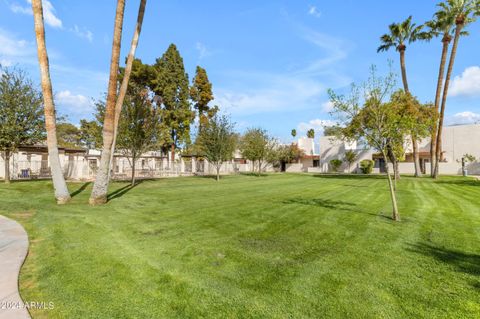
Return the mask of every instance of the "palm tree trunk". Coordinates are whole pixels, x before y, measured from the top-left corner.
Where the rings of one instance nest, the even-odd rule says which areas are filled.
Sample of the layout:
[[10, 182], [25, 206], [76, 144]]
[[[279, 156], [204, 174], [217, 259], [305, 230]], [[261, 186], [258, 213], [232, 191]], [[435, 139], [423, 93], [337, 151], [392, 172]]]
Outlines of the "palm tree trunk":
[[5, 159], [4, 163], [5, 167], [4, 166], [5, 178], [5, 184], [10, 184], [10, 152], [11, 151], [7, 150], [3, 153], [5, 153], [4, 158]]
[[[410, 93], [408, 85], [406, 70], [405, 57], [405, 46], [400, 46], [399, 48], [400, 56], [401, 68], [403, 87], [404, 85], [404, 90], [406, 93]], [[420, 164], [418, 150], [418, 143], [416, 139], [412, 136], [412, 140], [413, 156], [414, 159], [415, 175], [413, 176], [417, 177], [421, 175]]]
[[444, 116], [446, 105], [446, 101], [448, 96], [448, 92], [449, 86], [454, 64], [459, 41], [459, 40], [463, 26], [463, 24], [457, 24], [455, 32], [455, 35], [449, 62], [445, 80], [442, 98], [438, 125], [436, 145], [436, 152], [435, 165], [434, 178], [438, 178], [439, 170], [439, 161], [441, 156], [442, 148], [442, 135]]
[[392, 205], [392, 219], [395, 221], [400, 221], [400, 216], [398, 210], [397, 202], [396, 199], [395, 188], [389, 170], [388, 162], [388, 158], [386, 152], [382, 150], [382, 153], [384, 160], [386, 164], [386, 168], [385, 166], [388, 182]]
[[[450, 36], [447, 33], [443, 38], [442, 42], [443, 42], [442, 52], [437, 83], [435, 102], [434, 106], [437, 114], [439, 113], [440, 101], [442, 91], [442, 87], [446, 62], [447, 57], [448, 53], [449, 44], [451, 40]], [[430, 148], [430, 154], [431, 172], [430, 170], [431, 177], [435, 177], [436, 165], [436, 153], [438, 121], [438, 118], [432, 129], [431, 141]]]
[[110, 163], [111, 167], [115, 150], [116, 141], [118, 130], [119, 121], [124, 100], [127, 91], [129, 79], [131, 74], [134, 59], [136, 50], [138, 43], [143, 21], [146, 3], [147, 0], [141, 0], [138, 12], [137, 21], [134, 33], [131, 44], [131, 48], [128, 56], [123, 79], [121, 85], [118, 96], [115, 106], [115, 117], [113, 138], [111, 154]]
[[58, 151], [56, 129], [56, 113], [53, 98], [52, 87], [49, 70], [49, 64], [45, 41], [45, 33], [43, 15], [42, 0], [32, 0], [32, 8], [34, 19], [37, 46], [37, 50], [39, 62], [44, 106], [46, 131], [47, 133], [47, 143], [48, 153], [51, 170], [54, 189], [54, 195], [58, 204], [66, 204], [71, 198], [62, 170]]
[[110, 164], [114, 132], [115, 110], [115, 103], [117, 95], [117, 80], [118, 76], [122, 29], [125, 5], [125, 0], [118, 0], [117, 3], [116, 13], [114, 27], [114, 35], [113, 39], [109, 81], [104, 121], [103, 130], [103, 147], [100, 162], [95, 181], [89, 202], [93, 205], [106, 203], [107, 199], [108, 186], [110, 171]]
[[405, 57], [405, 48], [404, 46], [399, 48], [400, 58], [401, 68], [402, 80], [404, 88], [405, 93], [409, 93], [408, 83], [407, 78], [406, 70]]

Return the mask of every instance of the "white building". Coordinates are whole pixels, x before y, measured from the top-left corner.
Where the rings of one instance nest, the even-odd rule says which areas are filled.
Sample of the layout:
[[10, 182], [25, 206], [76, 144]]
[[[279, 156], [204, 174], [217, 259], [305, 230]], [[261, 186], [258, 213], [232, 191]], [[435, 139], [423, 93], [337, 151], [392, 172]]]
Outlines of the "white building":
[[[462, 157], [467, 154], [473, 155], [476, 159], [480, 161], [480, 124], [448, 126], [443, 128], [442, 149], [442, 156], [439, 169], [441, 174], [452, 175], [458, 175], [462, 174]], [[329, 163], [333, 159], [339, 159], [343, 161], [347, 150], [354, 150], [357, 154], [357, 160], [351, 166], [350, 172], [359, 172], [359, 162], [365, 159], [371, 159], [375, 160], [375, 172], [383, 171], [384, 167], [384, 162], [382, 157], [376, 151], [355, 145], [356, 143], [349, 145], [332, 137], [320, 137], [320, 164], [321, 172], [326, 172], [330, 171]], [[419, 154], [422, 171], [425, 173], [430, 173], [430, 139], [428, 138], [419, 142]], [[413, 157], [411, 143], [406, 140], [406, 148], [405, 161], [399, 163], [399, 172], [405, 174], [413, 174], [414, 170]], [[466, 167], [470, 175], [480, 175], [480, 162], [468, 163]], [[346, 163], [343, 163], [341, 170], [347, 172], [348, 168]]]

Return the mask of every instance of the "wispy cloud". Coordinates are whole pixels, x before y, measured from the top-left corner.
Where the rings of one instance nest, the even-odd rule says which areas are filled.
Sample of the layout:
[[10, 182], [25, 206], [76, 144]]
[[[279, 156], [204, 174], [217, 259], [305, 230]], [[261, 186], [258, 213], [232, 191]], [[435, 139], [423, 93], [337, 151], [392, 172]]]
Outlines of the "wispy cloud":
[[298, 124], [297, 129], [300, 134], [306, 134], [308, 130], [313, 128], [315, 132], [315, 136], [319, 136], [323, 135], [324, 128], [327, 126], [331, 126], [335, 125], [335, 122], [331, 120], [318, 119], [314, 119], [307, 122], [302, 122]]
[[201, 60], [212, 55], [212, 53], [206, 46], [206, 45], [200, 42], [197, 42], [196, 45], [196, 50], [198, 51], [199, 55], [198, 59]]
[[446, 121], [448, 125], [470, 124], [479, 123], [480, 123], [480, 114], [469, 111], [463, 111], [465, 112], [460, 112], [453, 115], [454, 116], [447, 117]]
[[480, 66], [472, 66], [467, 68], [463, 71], [461, 75], [457, 76], [453, 79], [450, 92], [452, 96], [476, 96], [480, 95]]
[[88, 42], [92, 43], [93, 41], [93, 33], [89, 30], [85, 28], [81, 28], [76, 25], [74, 25], [74, 27], [70, 29], [69, 30], [74, 33], [77, 37], [82, 38], [88, 40]]
[[248, 72], [229, 72], [229, 75], [235, 78], [235, 82], [248, 83], [247, 88], [242, 90], [222, 88], [215, 90], [216, 103], [225, 108], [233, 114], [253, 114], [277, 111], [300, 110], [317, 105], [320, 111], [327, 111], [326, 105], [322, 103], [322, 98], [327, 88], [326, 82], [328, 81], [328, 87], [337, 87], [346, 85], [351, 82], [350, 78], [341, 74], [335, 66], [342, 60], [347, 57], [348, 47], [342, 40], [317, 32], [302, 26], [294, 26], [298, 31], [298, 36], [311, 44], [313, 48], [322, 57], [299, 66], [294, 70], [279, 73], [252, 71]]
[[321, 16], [321, 12], [316, 6], [312, 5], [309, 6], [308, 14], [316, 18], [319, 18]]
[[[62, 28], [63, 26], [61, 19], [56, 16], [56, 11], [51, 2], [47, 0], [42, 1], [43, 6], [44, 22], [48, 25], [54, 28]], [[14, 2], [9, 5], [11, 11], [15, 13], [22, 14], [32, 15], [33, 14], [31, 6], [31, 0], [26, 0], [27, 4], [23, 5]]]
[[5, 30], [0, 28], [0, 59], [5, 61], [9, 61], [10, 64], [26, 62], [33, 62], [36, 53], [32, 43], [25, 40], [16, 38], [13, 34]]

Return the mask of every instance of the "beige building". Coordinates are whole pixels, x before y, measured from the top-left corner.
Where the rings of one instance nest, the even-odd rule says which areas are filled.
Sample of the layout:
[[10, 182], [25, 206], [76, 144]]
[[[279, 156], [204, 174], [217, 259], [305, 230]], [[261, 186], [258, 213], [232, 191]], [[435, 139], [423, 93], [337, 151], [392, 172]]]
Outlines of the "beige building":
[[[480, 124], [448, 126], [443, 128], [442, 149], [442, 157], [440, 165], [440, 173], [448, 175], [458, 175], [462, 174], [462, 157], [467, 154], [473, 155], [477, 160], [475, 163], [467, 163], [466, 167], [469, 175], [480, 175]], [[344, 160], [346, 150], [353, 150], [358, 154], [357, 159], [351, 166], [350, 172], [359, 172], [359, 162], [364, 159], [371, 159], [375, 160], [375, 172], [379, 172], [384, 170], [384, 162], [382, 157], [373, 150], [359, 147], [354, 143], [350, 145], [344, 142], [337, 140], [333, 137], [320, 137], [320, 167], [322, 172], [326, 172], [330, 171], [329, 160], [336, 159]], [[424, 139], [419, 144], [419, 152], [422, 171], [426, 173], [430, 172], [430, 139]], [[406, 152], [404, 161], [400, 163], [399, 169], [402, 174], [414, 174], [413, 157], [411, 143], [406, 141], [405, 146]], [[348, 167], [344, 162], [341, 170], [347, 173]]]

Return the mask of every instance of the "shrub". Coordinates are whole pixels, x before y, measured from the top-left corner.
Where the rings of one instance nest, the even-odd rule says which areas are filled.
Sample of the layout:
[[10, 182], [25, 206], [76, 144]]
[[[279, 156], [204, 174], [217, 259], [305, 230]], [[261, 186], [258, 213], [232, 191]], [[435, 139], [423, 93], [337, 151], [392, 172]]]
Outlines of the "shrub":
[[360, 168], [363, 174], [371, 174], [373, 170], [374, 165], [374, 161], [372, 160], [365, 159], [360, 162]]
[[330, 165], [334, 172], [338, 172], [339, 169], [343, 162], [341, 161], [343, 160], [337, 159], [333, 159], [330, 161]]

